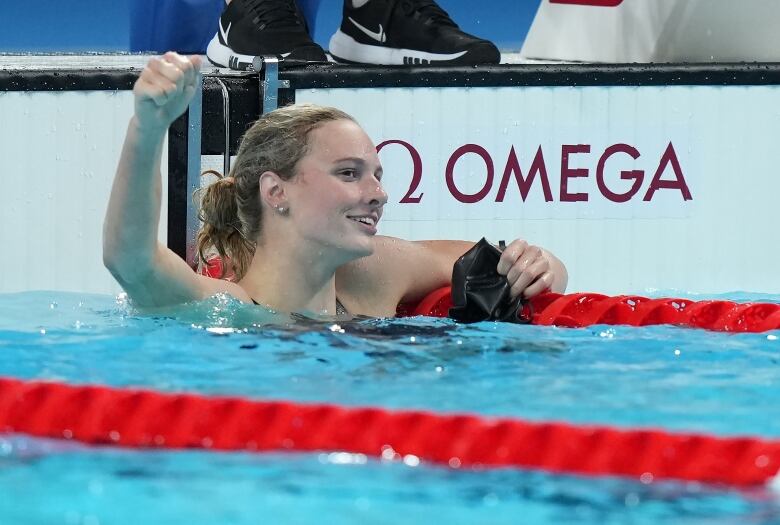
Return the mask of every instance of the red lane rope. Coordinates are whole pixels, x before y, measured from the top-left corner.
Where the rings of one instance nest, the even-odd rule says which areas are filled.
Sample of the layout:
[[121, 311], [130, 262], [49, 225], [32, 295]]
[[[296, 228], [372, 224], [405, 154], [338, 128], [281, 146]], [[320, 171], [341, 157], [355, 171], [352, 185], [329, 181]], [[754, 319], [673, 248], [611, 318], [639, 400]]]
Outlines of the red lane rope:
[[[732, 332], [759, 332], [780, 329], [780, 304], [768, 303], [740, 303], [718, 300], [694, 301], [687, 299], [669, 298], [652, 299], [639, 296], [608, 296], [592, 293], [580, 293], [564, 295], [556, 293], [545, 293], [531, 299], [524, 314], [530, 318], [533, 324], [572, 327], [581, 327], [597, 324], [642, 326], [662, 324], [671, 324], [685, 327]], [[446, 317], [451, 304], [450, 287], [444, 287], [431, 293], [415, 306], [405, 305], [399, 308], [399, 315], [422, 315]]]
[[780, 471], [780, 442], [750, 437], [726, 438], [695, 434], [671, 433], [659, 430], [624, 430], [602, 426], [580, 426], [563, 423], [538, 423], [512, 419], [488, 419], [473, 415], [441, 415], [419, 411], [390, 411], [378, 408], [352, 408], [321, 404], [300, 404], [283, 401], [260, 401], [91, 386], [78, 386], [0, 378], [0, 431], [23, 433], [41, 437], [74, 439], [85, 443], [132, 447], [267, 451], [345, 451], [383, 457], [415, 456], [425, 461], [457, 467], [516, 467], [592, 475], [619, 475], [651, 479], [675, 479], [741, 485], [763, 484]]

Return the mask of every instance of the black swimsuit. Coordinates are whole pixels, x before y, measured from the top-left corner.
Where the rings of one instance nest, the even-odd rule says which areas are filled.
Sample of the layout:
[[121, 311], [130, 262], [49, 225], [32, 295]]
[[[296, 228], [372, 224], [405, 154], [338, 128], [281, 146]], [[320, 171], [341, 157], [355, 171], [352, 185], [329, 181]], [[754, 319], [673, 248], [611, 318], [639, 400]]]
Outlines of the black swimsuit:
[[[339, 300], [340, 299], [336, 298], [336, 316], [338, 317], [347, 316], [350, 314], [347, 310]], [[252, 302], [256, 305], [260, 305], [260, 303], [259, 303], [253, 299], [252, 298]]]

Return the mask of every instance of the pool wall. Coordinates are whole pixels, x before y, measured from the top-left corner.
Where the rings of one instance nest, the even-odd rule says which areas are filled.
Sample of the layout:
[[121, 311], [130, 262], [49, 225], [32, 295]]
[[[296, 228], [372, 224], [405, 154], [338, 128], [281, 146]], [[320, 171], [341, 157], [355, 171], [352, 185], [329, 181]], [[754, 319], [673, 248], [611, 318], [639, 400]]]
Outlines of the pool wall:
[[[772, 216], [780, 183], [770, 152], [780, 133], [780, 112], [774, 109], [780, 97], [779, 87], [627, 86], [507, 87], [301, 90], [295, 100], [339, 106], [357, 117], [377, 143], [403, 141], [386, 145], [381, 154], [391, 199], [380, 232], [410, 239], [439, 238], [479, 239], [483, 235], [494, 241], [521, 237], [547, 247], [570, 265], [572, 290], [592, 290], [613, 294], [662, 288], [713, 293], [738, 290], [777, 291], [780, 281], [774, 270], [779, 250], [772, 241], [776, 230]], [[410, 147], [419, 154], [420, 166], [415, 173]]]
[[[571, 290], [609, 293], [646, 293], [661, 290], [707, 293], [742, 291], [780, 293], [780, 277], [773, 266], [780, 253], [775, 242], [775, 200], [780, 184], [772, 152], [780, 130], [780, 70], [771, 64], [690, 66], [519, 66], [395, 70], [318, 66], [281, 71], [280, 102], [307, 101], [338, 106], [353, 114], [380, 146], [390, 198], [379, 232], [411, 239], [448, 238], [500, 240], [520, 237], [549, 248], [568, 264]], [[126, 86], [117, 90], [108, 78], [100, 88], [53, 92], [42, 85], [23, 91], [0, 71], [0, 114], [5, 122], [0, 135], [8, 176], [0, 200], [3, 242], [12, 249], [16, 270], [0, 277], [0, 292], [41, 289], [114, 293], [119, 288], [102, 267], [100, 241], [103, 215], [132, 100]], [[202, 165], [220, 167], [224, 147], [223, 102], [216, 80], [223, 80], [231, 99], [229, 152], [234, 153], [241, 133], [260, 113], [257, 76], [208, 68], [204, 68]], [[160, 227], [160, 238], [183, 256], [182, 216], [192, 214], [186, 189], [177, 182]], [[186, 135], [180, 126], [172, 135], [169, 152], [174, 162], [186, 158]], [[183, 161], [163, 175], [181, 182]], [[126, 65], [116, 67], [110, 75], [134, 74]]]
[[[65, 71], [58, 63], [55, 70], [40, 70], [32, 75], [20, 70], [0, 69], [0, 154], [3, 161], [3, 183], [0, 192], [0, 239], [7, 251], [4, 257], [5, 270], [0, 275], [0, 292], [35, 290], [73, 291], [95, 293], [115, 293], [122, 290], [102, 265], [102, 226], [111, 185], [125, 132], [133, 107], [132, 93], [125, 89], [119, 90], [107, 79], [89, 87], [88, 72], [80, 68], [69, 74], [77, 79], [68, 91], [61, 81]], [[164, 196], [159, 238], [165, 243], [167, 232], [167, 200]], [[163, 176], [163, 192], [167, 193], [167, 177]]]

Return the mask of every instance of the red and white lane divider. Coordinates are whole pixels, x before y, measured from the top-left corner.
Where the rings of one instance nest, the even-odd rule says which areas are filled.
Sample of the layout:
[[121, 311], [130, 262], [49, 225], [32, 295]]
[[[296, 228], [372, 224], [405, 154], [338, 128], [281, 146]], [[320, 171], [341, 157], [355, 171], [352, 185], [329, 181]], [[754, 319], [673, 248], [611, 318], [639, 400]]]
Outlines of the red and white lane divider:
[[[581, 327], [598, 324], [642, 326], [668, 324], [684, 327], [730, 332], [761, 332], [780, 329], [780, 304], [770, 303], [739, 303], [721, 300], [694, 301], [689, 299], [665, 298], [652, 299], [639, 296], [608, 296], [592, 293], [579, 293], [571, 294], [545, 293], [532, 298], [525, 307], [523, 314], [532, 324], [568, 327]], [[425, 315], [445, 318], [452, 303], [450, 288], [444, 287], [431, 293], [416, 305], [399, 307], [399, 315]]]
[[561, 473], [628, 476], [646, 482], [654, 480], [673, 479], [746, 486], [769, 483], [780, 472], [780, 441], [741, 436], [731, 438], [643, 429], [621, 429], [604, 426], [583, 426], [564, 423], [542, 423], [504, 418], [486, 418], [476, 415], [446, 415], [420, 411], [391, 411], [379, 408], [355, 408], [327, 405], [176, 394], [95, 386], [81, 386], [0, 378], [0, 432], [16, 432], [40, 437], [57, 438], [122, 447], [264, 451], [324, 451], [357, 453], [377, 457], [409, 458], [456, 468], [516, 467]]

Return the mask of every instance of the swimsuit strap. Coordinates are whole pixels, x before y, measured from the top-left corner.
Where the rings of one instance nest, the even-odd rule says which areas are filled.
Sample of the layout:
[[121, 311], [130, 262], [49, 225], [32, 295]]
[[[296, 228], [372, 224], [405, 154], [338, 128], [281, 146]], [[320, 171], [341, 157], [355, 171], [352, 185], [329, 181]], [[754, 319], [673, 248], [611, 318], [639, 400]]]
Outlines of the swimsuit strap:
[[337, 297], [336, 300], [336, 316], [348, 316], [349, 314], [348, 310], [347, 310]]
[[[345, 316], [350, 315], [348, 311], [340, 301], [337, 297], [336, 300], [336, 316]], [[259, 305], [261, 303], [259, 303], [253, 299], [251, 299], [252, 301], [255, 305]]]

